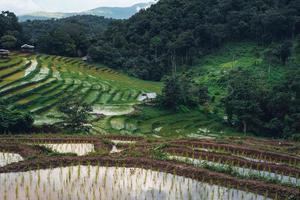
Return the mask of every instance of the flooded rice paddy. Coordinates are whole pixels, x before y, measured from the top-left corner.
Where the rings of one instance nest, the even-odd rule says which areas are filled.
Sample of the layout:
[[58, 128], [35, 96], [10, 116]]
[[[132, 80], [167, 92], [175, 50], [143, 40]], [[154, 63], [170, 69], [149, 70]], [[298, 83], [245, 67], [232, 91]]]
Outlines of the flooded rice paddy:
[[170, 174], [148, 170], [135, 168], [87, 166], [73, 166], [71, 167], [65, 167], [50, 169], [24, 172], [0, 174], [0, 199], [7, 200], [12, 199], [49, 200], [60, 199], [64, 200], [73, 199], [100, 199], [104, 200], [121, 199], [136, 200], [145, 199], [166, 200], [170, 199], [197, 200], [201, 199], [218, 200], [270, 200], [268, 198], [249, 192], [203, 183], [187, 178]]
[[51, 149], [52, 150], [59, 153], [74, 153], [78, 155], [79, 156], [88, 155], [86, 154], [90, 153], [94, 151], [94, 146], [93, 144], [85, 143], [79, 143], [77, 144], [73, 143], [70, 143], [66, 144], [39, 144], [40, 146], [44, 146]]
[[23, 159], [19, 154], [11, 153], [4, 153], [0, 152], [0, 167], [2, 167], [12, 163], [18, 162], [23, 160]]

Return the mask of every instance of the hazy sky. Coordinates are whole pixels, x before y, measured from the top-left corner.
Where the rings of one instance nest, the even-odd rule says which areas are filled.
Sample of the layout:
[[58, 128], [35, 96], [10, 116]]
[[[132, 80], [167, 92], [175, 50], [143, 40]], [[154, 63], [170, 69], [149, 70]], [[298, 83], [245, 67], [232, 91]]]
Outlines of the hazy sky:
[[15, 12], [17, 15], [37, 11], [60, 12], [77, 12], [91, 9], [96, 7], [103, 6], [119, 6], [121, 7], [130, 6], [137, 3], [150, 2], [154, 0], [0, 0], [0, 10], [9, 10]]

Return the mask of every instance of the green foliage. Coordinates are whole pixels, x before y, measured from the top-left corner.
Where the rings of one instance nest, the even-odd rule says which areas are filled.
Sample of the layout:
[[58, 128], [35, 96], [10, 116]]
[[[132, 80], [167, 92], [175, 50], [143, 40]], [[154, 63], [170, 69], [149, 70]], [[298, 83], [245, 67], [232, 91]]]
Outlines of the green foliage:
[[262, 77], [258, 77], [252, 72], [240, 69], [231, 71], [230, 75], [228, 75], [227, 85], [229, 92], [227, 96], [223, 100], [226, 114], [227, 113], [229, 120], [234, 126], [242, 128], [245, 133], [249, 130], [259, 134], [265, 134], [273, 136], [287, 136], [300, 131], [300, 100], [299, 96], [300, 86], [300, 73], [299, 69], [291, 67], [285, 76], [284, 80], [276, 84], [269, 86], [265, 80], [268, 80]]
[[12, 49], [15, 48], [18, 40], [21, 40], [22, 34], [21, 36], [22, 30], [22, 28], [18, 21], [18, 20], [15, 14], [7, 11], [5, 12], [0, 13], [0, 39], [0, 44], [2, 48]]
[[[96, 43], [92, 44], [91, 49], [104, 48], [109, 51], [104, 53], [114, 56], [90, 56], [95, 60], [118, 68], [124, 69], [133, 75], [144, 79], [159, 80], [166, 74], [171, 72], [174, 67], [189, 65], [193, 65], [198, 58], [213, 51], [229, 41], [236, 41], [247, 40], [254, 41], [260, 44], [266, 44], [290, 38], [299, 32], [299, 25], [295, 20], [299, 16], [300, 8], [299, 4], [297, 0], [287, 1], [276, 0], [272, 2], [268, 0], [228, 0], [218, 1], [196, 0], [161, 0], [149, 9], [140, 12], [127, 20], [115, 23], [106, 30], [104, 34], [99, 36]], [[282, 62], [286, 62], [289, 54], [287, 46], [285, 45], [279, 48], [278, 55]]]
[[74, 132], [88, 132], [90, 128], [89, 123], [88, 125], [89, 120], [90, 112], [92, 112], [92, 108], [90, 105], [83, 103], [71, 98], [69, 101], [63, 102], [60, 106], [59, 104], [59, 109], [64, 115], [62, 121], [62, 125], [68, 130]]
[[290, 41], [286, 41], [280, 44], [275, 47], [267, 49], [265, 52], [265, 57], [266, 61], [270, 64], [274, 64], [278, 63], [279, 60], [284, 66], [287, 62], [289, 57], [291, 56], [292, 52], [292, 44]]
[[49, 20], [33, 21], [29, 21], [22, 23], [22, 25], [24, 32], [24, 38], [26, 42], [36, 45], [38, 49], [42, 52], [50, 54], [60, 55], [67, 56], [82, 56], [86, 55], [88, 47], [94, 42], [96, 36], [102, 32], [113, 20], [111, 19], [105, 19], [102, 17], [84, 15], [82, 16], [75, 16], [57, 20]]
[[168, 147], [168, 144], [164, 143], [157, 145], [151, 149], [151, 154], [152, 158], [160, 160], [167, 160], [168, 156], [163, 150]]
[[225, 112], [226, 112], [230, 122], [236, 118], [238, 123], [243, 126], [243, 130], [246, 134], [248, 126], [252, 126], [252, 124], [257, 124], [256, 120], [258, 119], [262, 111], [259, 104], [260, 100], [264, 94], [263, 89], [260, 89], [261, 85], [259, 81], [258, 77], [253, 76], [250, 71], [238, 69], [239, 70], [234, 70], [229, 74], [227, 78], [227, 82], [229, 90], [229, 93], [223, 100], [225, 108]]
[[3, 48], [8, 49], [14, 49], [16, 46], [17, 39], [13, 36], [11, 35], [5, 35], [0, 38], [0, 43]]
[[173, 75], [175, 76], [166, 77], [164, 81], [165, 83], [160, 100], [162, 105], [170, 109], [177, 109], [182, 106], [186, 106], [193, 107], [197, 105], [206, 103], [209, 99], [208, 92], [207, 88], [204, 87], [199, 85], [192, 81], [191, 77], [190, 77], [186, 75]]
[[295, 49], [297, 54], [300, 54], [300, 36], [299, 34], [296, 40], [296, 45]]
[[9, 103], [4, 101], [0, 99], [0, 133], [24, 133], [30, 131], [32, 127], [34, 121], [32, 117], [29, 113], [16, 110], [10, 108]]

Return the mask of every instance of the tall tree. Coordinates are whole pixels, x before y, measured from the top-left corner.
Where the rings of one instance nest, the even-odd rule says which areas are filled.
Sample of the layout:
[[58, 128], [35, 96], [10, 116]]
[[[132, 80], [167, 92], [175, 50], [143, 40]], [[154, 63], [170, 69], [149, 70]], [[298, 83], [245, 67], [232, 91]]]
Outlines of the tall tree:
[[14, 36], [10, 35], [5, 35], [1, 37], [0, 40], [0, 44], [3, 48], [8, 49], [14, 49], [16, 46], [17, 40]]
[[259, 80], [249, 71], [238, 69], [239, 70], [232, 71], [228, 78], [227, 84], [228, 86], [228, 95], [222, 100], [224, 104], [226, 114], [228, 115], [229, 121], [235, 121], [242, 129], [245, 134], [249, 129], [251, 130], [255, 129], [256, 125], [260, 123], [259, 121], [261, 114], [262, 116], [262, 111], [260, 105], [260, 99], [264, 98], [264, 93], [261, 87], [263, 86], [259, 84]]

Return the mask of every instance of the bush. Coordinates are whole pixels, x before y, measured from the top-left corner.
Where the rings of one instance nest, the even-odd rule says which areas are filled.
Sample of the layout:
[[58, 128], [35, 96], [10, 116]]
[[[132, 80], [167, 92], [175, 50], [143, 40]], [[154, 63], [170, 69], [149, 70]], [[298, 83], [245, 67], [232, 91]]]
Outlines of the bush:
[[300, 134], [295, 134], [291, 135], [290, 139], [297, 142], [300, 142]]
[[88, 120], [90, 116], [90, 112], [92, 112], [92, 108], [91, 106], [84, 103], [79, 102], [79, 101], [72, 98], [71, 99], [71, 100], [65, 102], [60, 105], [59, 104], [59, 109], [64, 115], [63, 114], [62, 128], [66, 128], [64, 129], [71, 132], [89, 132], [90, 128], [89, 120]]
[[9, 108], [8, 104], [3, 101], [0, 100], [0, 133], [22, 133], [30, 131], [32, 128], [34, 120], [30, 113], [26, 112], [18, 111], [11, 108]]

